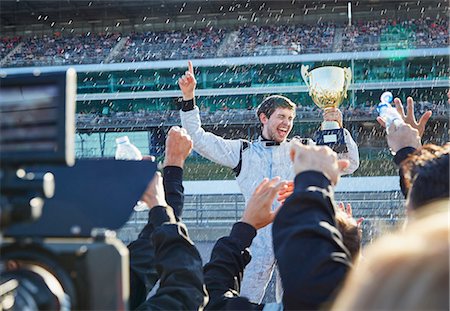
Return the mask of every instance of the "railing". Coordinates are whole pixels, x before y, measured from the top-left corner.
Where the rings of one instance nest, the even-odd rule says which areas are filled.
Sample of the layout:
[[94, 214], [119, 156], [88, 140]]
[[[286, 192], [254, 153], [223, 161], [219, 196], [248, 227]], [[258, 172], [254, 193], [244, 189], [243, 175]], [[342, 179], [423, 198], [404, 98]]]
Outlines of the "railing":
[[[405, 217], [404, 202], [403, 195], [397, 191], [390, 192], [350, 193], [336, 193], [336, 202], [341, 201], [352, 204], [353, 214], [354, 218], [364, 217], [363, 228], [363, 242], [366, 243], [372, 240], [377, 236], [386, 231], [399, 226], [403, 221]], [[229, 194], [227, 195], [202, 195], [186, 196], [182, 219], [185, 224], [191, 229], [201, 229], [205, 230], [205, 235], [204, 239], [208, 239], [209, 232], [222, 228], [231, 228], [234, 223], [240, 220], [245, 207], [244, 197], [240, 194]], [[147, 222], [147, 212], [135, 212], [128, 222], [127, 227], [135, 228], [137, 233]]]

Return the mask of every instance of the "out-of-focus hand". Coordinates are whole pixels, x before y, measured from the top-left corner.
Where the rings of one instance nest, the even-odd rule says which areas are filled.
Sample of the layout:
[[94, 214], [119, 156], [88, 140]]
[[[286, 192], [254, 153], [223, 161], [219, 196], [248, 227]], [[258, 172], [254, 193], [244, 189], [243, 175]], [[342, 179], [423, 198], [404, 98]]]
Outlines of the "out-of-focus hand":
[[155, 156], [149, 155], [143, 155], [143, 160], [152, 161], [154, 162], [156, 160]]
[[324, 121], [337, 121], [340, 127], [342, 128], [343, 126], [343, 119], [342, 112], [337, 108], [329, 107], [331, 108], [326, 108], [323, 113], [323, 117]]
[[281, 188], [285, 186], [286, 182], [280, 182], [280, 177], [276, 177], [270, 181], [266, 178], [260, 183], [252, 195], [248, 202], [243, 215], [241, 221], [249, 224], [253, 226], [257, 230], [264, 227], [273, 222], [274, 219], [279, 209], [279, 207], [274, 211], [271, 210], [272, 204], [277, 194]]
[[178, 79], [178, 84], [182, 92], [183, 96], [183, 100], [187, 101], [193, 99], [195, 95], [195, 90], [197, 82], [195, 78], [192, 62], [188, 60], [188, 69], [182, 77]]
[[336, 153], [327, 146], [312, 146], [304, 145], [296, 141], [292, 141], [290, 155], [293, 162], [294, 171], [296, 175], [305, 171], [317, 171], [323, 173], [330, 181], [332, 185], [335, 185], [338, 181], [342, 172], [349, 166], [349, 160], [338, 160]]
[[422, 147], [419, 131], [408, 124], [401, 124], [397, 126], [393, 123], [389, 128], [388, 133], [386, 136], [388, 145], [392, 151], [396, 153], [401, 149], [405, 147], [412, 147], [418, 149]]
[[160, 172], [156, 172], [155, 176], [154, 177], [147, 187], [140, 201], [144, 201], [150, 209], [156, 206], [167, 206], [167, 204], [165, 200], [165, 194], [163, 184], [163, 179]]
[[[414, 101], [412, 97], [407, 97], [407, 109], [405, 115], [404, 108], [402, 102], [399, 98], [395, 98], [394, 101], [395, 106], [399, 114], [403, 119], [405, 123], [410, 125], [413, 128], [418, 130], [419, 137], [422, 138], [426, 125], [432, 114], [432, 111], [426, 111], [420, 118], [418, 123], [415, 118], [414, 109], [415, 111], [414, 105]], [[381, 126], [386, 127], [386, 123], [384, 121], [381, 117], [377, 117], [377, 120]]]
[[287, 181], [285, 186], [282, 187], [278, 193], [278, 196], [277, 201], [281, 203], [282, 204], [284, 204], [284, 201], [293, 193], [294, 189], [294, 182], [292, 181]]
[[350, 203], [347, 203], [346, 207], [345, 209], [344, 204], [345, 203], [341, 202], [339, 204], [339, 212], [343, 213], [352, 224], [358, 227], [361, 227], [362, 223], [365, 220], [363, 219], [365, 218], [361, 217], [357, 220], [354, 219], [352, 213], [352, 208]]
[[164, 166], [177, 166], [183, 168], [185, 160], [188, 156], [192, 150], [193, 144], [191, 137], [187, 134], [186, 130], [177, 126], [173, 126], [169, 131], [166, 140], [165, 153]]

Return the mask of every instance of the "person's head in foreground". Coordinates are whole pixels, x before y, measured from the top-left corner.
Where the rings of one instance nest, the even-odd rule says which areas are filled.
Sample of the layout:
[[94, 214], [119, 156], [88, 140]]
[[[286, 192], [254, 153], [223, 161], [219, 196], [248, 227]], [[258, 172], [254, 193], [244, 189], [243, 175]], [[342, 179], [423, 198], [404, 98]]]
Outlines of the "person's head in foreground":
[[345, 282], [344, 286], [331, 309], [336, 310], [449, 310], [449, 221], [448, 198], [434, 203], [429, 208], [438, 212], [411, 222], [405, 231], [401, 231], [381, 238], [365, 250], [365, 258], [350, 274]]
[[408, 190], [407, 200], [406, 205], [408, 212], [414, 211], [435, 200], [445, 198], [449, 198], [449, 164], [450, 142], [442, 146], [432, 144], [428, 144], [419, 149], [409, 156], [401, 165], [403, 173], [405, 185]]

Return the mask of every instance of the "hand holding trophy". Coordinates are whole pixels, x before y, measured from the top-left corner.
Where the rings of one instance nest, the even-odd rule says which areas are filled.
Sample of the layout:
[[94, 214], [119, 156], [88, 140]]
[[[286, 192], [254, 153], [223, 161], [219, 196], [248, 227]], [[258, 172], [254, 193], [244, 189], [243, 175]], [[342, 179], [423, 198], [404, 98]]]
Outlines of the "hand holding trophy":
[[[330, 108], [337, 108], [347, 96], [347, 92], [351, 79], [352, 74], [350, 68], [343, 68], [332, 66], [327, 66], [321, 67], [308, 71], [309, 66], [302, 65], [301, 72], [303, 78], [309, 90], [309, 94], [316, 105], [323, 110]], [[314, 138], [317, 145], [326, 145], [338, 152], [347, 152], [344, 136], [344, 131], [337, 121], [322, 121], [321, 130], [317, 131]]]

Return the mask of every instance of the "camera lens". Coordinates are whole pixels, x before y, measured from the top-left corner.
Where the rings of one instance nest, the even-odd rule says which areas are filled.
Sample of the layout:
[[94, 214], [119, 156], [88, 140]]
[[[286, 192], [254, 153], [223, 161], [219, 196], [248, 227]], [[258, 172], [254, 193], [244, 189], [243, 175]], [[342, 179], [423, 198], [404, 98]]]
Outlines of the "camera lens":
[[35, 243], [27, 244], [18, 243], [5, 246], [1, 249], [2, 259], [0, 266], [0, 310], [70, 310], [75, 303], [74, 299], [75, 295], [73, 285], [68, 275], [51, 253]]
[[45, 269], [37, 265], [20, 263], [20, 268], [2, 273], [0, 279], [0, 305], [2, 310], [70, 310], [70, 305], [69, 299], [56, 277]]

